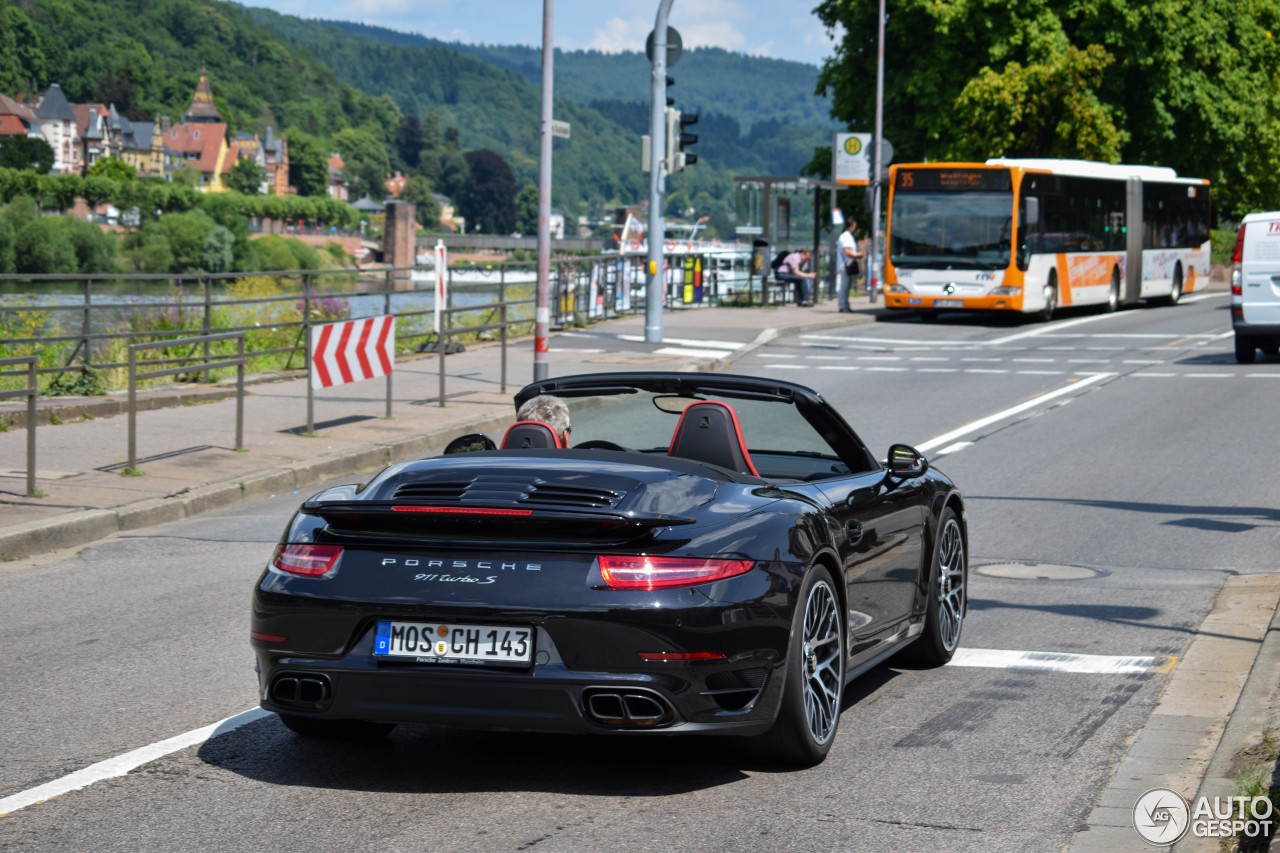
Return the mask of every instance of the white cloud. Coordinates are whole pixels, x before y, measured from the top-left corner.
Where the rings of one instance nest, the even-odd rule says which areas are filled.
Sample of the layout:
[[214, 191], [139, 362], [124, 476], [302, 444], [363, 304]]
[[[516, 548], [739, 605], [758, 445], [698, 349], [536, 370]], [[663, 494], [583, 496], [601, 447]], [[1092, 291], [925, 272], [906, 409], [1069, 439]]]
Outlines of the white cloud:
[[727, 20], [708, 20], [699, 22], [687, 27], [678, 27], [685, 46], [690, 48], [705, 47], [717, 47], [734, 51], [741, 50], [746, 41], [744, 35]]
[[774, 58], [774, 41], [770, 40], [748, 51], [750, 55], [767, 58]]
[[608, 20], [603, 27], [594, 29], [594, 38], [587, 47], [607, 53], [617, 53], [625, 51], [638, 51], [643, 52], [646, 38], [653, 25], [641, 19], [625, 20], [617, 16]]

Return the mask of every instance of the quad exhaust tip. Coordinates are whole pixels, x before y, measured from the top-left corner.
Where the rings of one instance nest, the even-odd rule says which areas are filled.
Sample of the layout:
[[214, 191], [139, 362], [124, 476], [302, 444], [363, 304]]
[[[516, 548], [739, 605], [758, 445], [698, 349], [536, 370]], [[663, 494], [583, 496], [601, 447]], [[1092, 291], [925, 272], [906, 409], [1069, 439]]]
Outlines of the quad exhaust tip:
[[654, 691], [638, 688], [618, 690], [596, 688], [585, 691], [584, 700], [587, 716], [596, 723], [615, 728], [655, 728], [668, 725], [675, 720], [675, 711], [666, 699]]
[[332, 688], [328, 676], [312, 674], [282, 673], [273, 680], [269, 693], [271, 701], [276, 705], [313, 710], [320, 710], [327, 706], [332, 696]]

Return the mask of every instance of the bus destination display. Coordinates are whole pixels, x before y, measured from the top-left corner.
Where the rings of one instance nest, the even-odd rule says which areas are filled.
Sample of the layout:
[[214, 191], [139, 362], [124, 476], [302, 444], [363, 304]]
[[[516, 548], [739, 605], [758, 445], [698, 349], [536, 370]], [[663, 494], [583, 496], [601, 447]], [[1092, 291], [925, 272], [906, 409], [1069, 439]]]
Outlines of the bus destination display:
[[898, 170], [895, 187], [897, 191], [916, 192], [1012, 192], [1011, 172], [1005, 168], [982, 169], [947, 168], [914, 168]]

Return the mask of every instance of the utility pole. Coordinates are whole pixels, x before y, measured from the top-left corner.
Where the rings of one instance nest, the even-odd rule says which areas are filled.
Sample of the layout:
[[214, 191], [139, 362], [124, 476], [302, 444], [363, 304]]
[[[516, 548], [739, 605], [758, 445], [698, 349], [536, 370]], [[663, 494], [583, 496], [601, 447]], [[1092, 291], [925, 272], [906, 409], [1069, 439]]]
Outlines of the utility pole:
[[550, 223], [552, 176], [553, 66], [553, 12], [554, 0], [543, 0], [543, 19], [540, 152], [539, 175], [536, 300], [535, 307], [535, 342], [533, 381], [540, 381], [549, 378], [550, 284], [549, 279], [550, 253]]
[[875, 133], [871, 179], [874, 187], [872, 216], [873, 220], [872, 238], [868, 259], [869, 265], [870, 301], [876, 301], [877, 288], [883, 288], [882, 273], [878, 275], [877, 270], [884, 265], [879, 250], [881, 181], [882, 157], [884, 74], [884, 36], [886, 13], [885, 0], [879, 0], [878, 44]]
[[666, 104], [666, 80], [668, 17], [673, 0], [661, 0], [656, 15], [651, 62], [650, 181], [647, 265], [646, 274], [646, 303], [645, 342], [661, 342], [663, 338], [664, 265], [663, 250], [664, 233], [663, 204], [666, 168], [664, 156], [667, 149], [665, 112]]

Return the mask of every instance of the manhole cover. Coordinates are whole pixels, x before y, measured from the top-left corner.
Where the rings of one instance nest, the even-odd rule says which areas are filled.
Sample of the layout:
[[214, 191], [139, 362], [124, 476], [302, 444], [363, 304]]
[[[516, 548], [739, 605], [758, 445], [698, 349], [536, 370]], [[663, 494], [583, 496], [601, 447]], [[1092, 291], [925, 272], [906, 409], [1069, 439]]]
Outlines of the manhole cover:
[[1032, 562], [1017, 562], [986, 565], [974, 568], [975, 572], [985, 576], [1014, 579], [1045, 580], [1074, 580], [1087, 579], [1105, 576], [1106, 572], [1081, 566]]

